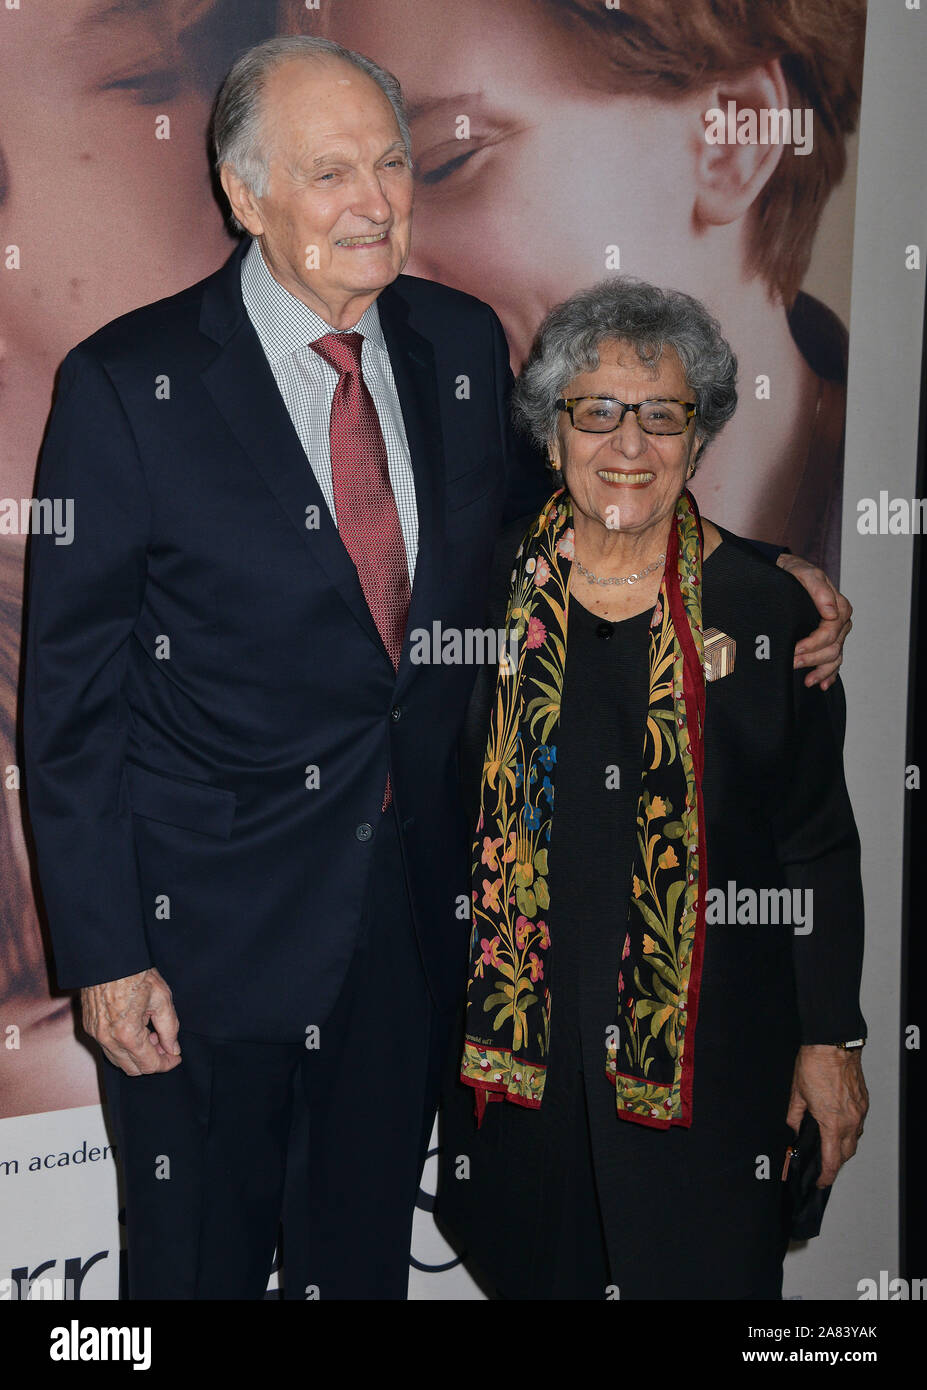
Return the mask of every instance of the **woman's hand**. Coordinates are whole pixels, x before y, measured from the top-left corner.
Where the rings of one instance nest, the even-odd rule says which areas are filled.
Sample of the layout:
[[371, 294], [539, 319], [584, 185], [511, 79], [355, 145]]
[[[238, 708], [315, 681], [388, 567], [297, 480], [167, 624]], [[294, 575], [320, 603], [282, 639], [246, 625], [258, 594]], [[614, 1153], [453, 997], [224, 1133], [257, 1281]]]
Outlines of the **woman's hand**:
[[797, 1132], [806, 1110], [810, 1110], [818, 1124], [821, 1136], [822, 1170], [817, 1186], [823, 1188], [833, 1183], [842, 1165], [855, 1154], [869, 1105], [868, 1093], [862, 1071], [860, 1050], [849, 1051], [832, 1045], [807, 1045], [800, 1048], [795, 1066], [787, 1124]]
[[794, 667], [812, 667], [805, 680], [806, 687], [820, 683], [823, 691], [832, 685], [842, 661], [843, 644], [851, 628], [852, 607], [848, 600], [838, 591], [825, 573], [802, 558], [791, 554], [781, 554], [776, 561], [778, 565], [793, 575], [807, 590], [822, 618], [821, 623], [814, 631], [796, 645]]

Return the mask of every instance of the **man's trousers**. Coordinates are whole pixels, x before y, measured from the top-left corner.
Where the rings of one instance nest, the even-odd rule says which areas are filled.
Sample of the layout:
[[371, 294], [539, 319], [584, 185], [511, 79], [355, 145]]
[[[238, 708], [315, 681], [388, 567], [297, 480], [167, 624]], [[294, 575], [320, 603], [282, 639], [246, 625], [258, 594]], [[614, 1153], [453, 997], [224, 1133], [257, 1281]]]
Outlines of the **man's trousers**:
[[407, 1291], [412, 1218], [453, 1018], [437, 1011], [427, 988], [412, 922], [394, 810], [391, 806], [378, 823], [363, 921], [351, 964], [332, 1012], [304, 1042], [268, 1043], [218, 1040], [187, 1032], [179, 1019], [183, 1062], [170, 1072], [131, 1077], [104, 1060], [104, 1081], [127, 1209], [128, 1296], [133, 1299], [261, 1299], [266, 1289], [281, 1219], [284, 1223], [283, 1278], [286, 1298], [403, 1299]]

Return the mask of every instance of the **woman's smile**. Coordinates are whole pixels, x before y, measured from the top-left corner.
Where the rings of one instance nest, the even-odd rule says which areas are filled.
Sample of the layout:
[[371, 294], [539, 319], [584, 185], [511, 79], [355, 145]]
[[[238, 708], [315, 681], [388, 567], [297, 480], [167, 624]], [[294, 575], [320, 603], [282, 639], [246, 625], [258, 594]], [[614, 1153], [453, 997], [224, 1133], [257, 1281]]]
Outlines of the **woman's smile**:
[[602, 469], [597, 471], [597, 476], [609, 486], [619, 486], [639, 488], [647, 487], [655, 481], [656, 475], [651, 471], [644, 471], [626, 472], [622, 470]]

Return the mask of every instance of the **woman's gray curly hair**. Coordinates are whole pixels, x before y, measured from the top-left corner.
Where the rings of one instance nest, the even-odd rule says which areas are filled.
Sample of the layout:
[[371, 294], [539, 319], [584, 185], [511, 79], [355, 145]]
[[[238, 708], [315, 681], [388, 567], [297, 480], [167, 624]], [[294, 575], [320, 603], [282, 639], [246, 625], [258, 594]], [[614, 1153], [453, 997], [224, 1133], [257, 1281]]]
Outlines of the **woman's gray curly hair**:
[[655, 366], [668, 346], [676, 352], [697, 407], [694, 429], [702, 444], [697, 461], [736, 409], [737, 359], [715, 320], [698, 300], [680, 291], [666, 290], [629, 276], [611, 277], [575, 294], [551, 310], [542, 322], [513, 392], [514, 417], [541, 449], [547, 449], [556, 436], [558, 414], [556, 403], [574, 377], [598, 367], [601, 343], [616, 340], [630, 344], [643, 365]]

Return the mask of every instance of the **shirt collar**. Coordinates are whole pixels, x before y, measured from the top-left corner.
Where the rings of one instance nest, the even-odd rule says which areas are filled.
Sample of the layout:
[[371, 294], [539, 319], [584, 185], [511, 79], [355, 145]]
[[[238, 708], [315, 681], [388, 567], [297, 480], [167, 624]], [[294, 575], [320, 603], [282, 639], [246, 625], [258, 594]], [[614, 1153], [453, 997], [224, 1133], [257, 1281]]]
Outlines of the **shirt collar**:
[[352, 330], [337, 330], [281, 285], [269, 271], [257, 240], [253, 239], [242, 261], [241, 282], [245, 307], [268, 359], [272, 363], [286, 358], [296, 350], [329, 333], [340, 331], [357, 331], [383, 351], [386, 347], [375, 300], [370, 304]]

